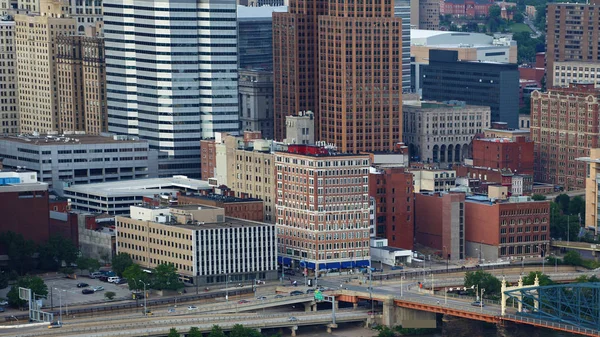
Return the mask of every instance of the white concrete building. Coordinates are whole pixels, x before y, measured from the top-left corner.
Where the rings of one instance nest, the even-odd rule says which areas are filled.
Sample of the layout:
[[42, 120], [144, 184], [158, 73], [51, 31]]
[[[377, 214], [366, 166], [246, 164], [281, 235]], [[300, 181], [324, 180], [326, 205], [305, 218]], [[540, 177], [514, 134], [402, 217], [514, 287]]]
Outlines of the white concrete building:
[[596, 62], [564, 61], [562, 62], [554, 61], [554, 68], [550, 70], [553, 72], [553, 86], [558, 87], [568, 87], [570, 83], [594, 83], [596, 88], [600, 88], [600, 62]]
[[106, 213], [112, 215], [116, 215], [129, 214], [130, 206], [141, 204], [144, 197], [153, 197], [156, 195], [167, 195], [172, 201], [177, 192], [198, 192], [202, 190], [211, 190], [212, 188], [206, 181], [190, 179], [185, 176], [174, 176], [169, 178], [162, 178], [140, 179], [135, 180], [68, 186], [64, 188], [64, 196], [70, 199], [72, 210], [80, 212], [101, 213]]
[[16, 137], [5, 136], [0, 138], [0, 157], [4, 158], [3, 163], [5, 167], [14, 169], [26, 168], [37, 172], [39, 181], [45, 182], [55, 188], [60, 188], [61, 182], [72, 184], [82, 184], [131, 179], [156, 177], [158, 168], [157, 159], [157, 152], [149, 149], [148, 143], [131, 137], [117, 136], [96, 136], [81, 134], [43, 135], [39, 136], [23, 135]]
[[422, 169], [420, 170], [412, 170], [414, 187], [414, 193], [427, 192], [444, 192], [456, 187], [456, 171], [452, 170], [436, 170]]
[[379, 269], [380, 264], [395, 267], [393, 266], [403, 267], [412, 263], [412, 251], [388, 246], [388, 240], [384, 238], [372, 237], [370, 240], [370, 250], [372, 266]]
[[239, 131], [237, 73], [237, 29], [235, 0], [184, 1], [166, 0], [104, 0], [105, 37], [109, 131], [119, 134], [134, 135], [149, 141], [151, 148], [159, 150], [160, 175], [186, 174], [190, 176], [199, 176], [200, 154], [199, 141], [204, 138], [212, 138], [216, 132], [235, 132]]

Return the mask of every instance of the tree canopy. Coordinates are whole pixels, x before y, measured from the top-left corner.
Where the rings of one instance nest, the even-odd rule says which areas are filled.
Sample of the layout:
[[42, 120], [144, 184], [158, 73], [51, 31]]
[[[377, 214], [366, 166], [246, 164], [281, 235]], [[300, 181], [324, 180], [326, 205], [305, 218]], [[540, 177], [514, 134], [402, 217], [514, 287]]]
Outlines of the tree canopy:
[[25, 305], [27, 301], [19, 299], [19, 287], [27, 288], [31, 289], [32, 293], [36, 295], [42, 296], [46, 296], [48, 293], [48, 287], [44, 282], [42, 278], [35, 276], [25, 276], [18, 279], [16, 284], [12, 286], [11, 290], [8, 292], [7, 297], [9, 305], [16, 307], [21, 307]]
[[208, 337], [226, 337], [226, 336], [221, 327], [217, 325], [213, 325], [213, 326], [209, 334], [208, 333]]
[[127, 278], [128, 284], [130, 290], [139, 290], [143, 284], [139, 280], [147, 284], [150, 284], [149, 275], [148, 273], [144, 272], [140, 266], [136, 264], [131, 264], [123, 273], [123, 277]]
[[162, 290], [177, 290], [183, 288], [184, 284], [180, 281], [176, 272], [176, 267], [172, 264], [159, 264], [154, 270], [151, 281], [152, 288]]
[[[470, 271], [465, 274], [464, 281], [464, 286], [469, 289], [473, 286], [486, 289], [485, 290], [484, 294], [492, 295], [496, 295], [500, 294], [501, 288], [501, 282], [493, 275], [482, 270], [478, 270], [476, 271]], [[470, 290], [470, 292], [474, 293], [474, 290]]]
[[6, 248], [6, 252], [9, 258], [8, 265], [10, 269], [15, 271], [22, 275], [26, 272], [32, 270], [33, 266], [33, 255], [36, 250], [36, 246], [33, 241], [24, 239], [23, 235], [10, 231], [0, 233], [0, 243]]
[[203, 337], [203, 335], [201, 331], [196, 327], [192, 327], [189, 331], [186, 336], [189, 337]]
[[532, 271], [527, 275], [523, 278], [523, 284], [526, 285], [533, 285], [535, 281], [536, 276], [538, 277], [539, 285], [542, 286], [553, 285], [554, 283], [549, 277], [549, 276], [540, 272], [536, 272]]
[[120, 253], [113, 257], [112, 262], [112, 269], [119, 277], [123, 277], [123, 273], [129, 266], [133, 265], [133, 262], [129, 254], [125, 253]]
[[168, 333], [167, 337], [179, 337], [181, 336], [175, 328], [171, 328]]

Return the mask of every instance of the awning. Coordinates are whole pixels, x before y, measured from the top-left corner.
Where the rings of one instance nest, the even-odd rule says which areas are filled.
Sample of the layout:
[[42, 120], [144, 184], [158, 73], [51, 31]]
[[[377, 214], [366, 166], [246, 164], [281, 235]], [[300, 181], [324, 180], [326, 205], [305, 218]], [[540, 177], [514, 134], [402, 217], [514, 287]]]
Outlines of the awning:
[[327, 269], [326, 264], [324, 263], [319, 263], [318, 268], [319, 266], [319, 270], [323, 270]]
[[368, 260], [359, 260], [361, 261], [356, 261], [356, 266], [359, 267], [366, 267], [370, 265], [370, 261]]
[[306, 265], [307, 263], [307, 268], [313, 270], [315, 269], [315, 263], [311, 262], [307, 262]]
[[326, 265], [328, 270], [329, 269], [340, 269], [341, 267], [340, 262], [333, 262], [331, 263], [327, 263]]
[[288, 257], [284, 257], [283, 260], [284, 265], [291, 265], [292, 259]]
[[341, 262], [341, 268], [346, 268], [344, 269], [352, 268], [353, 265], [352, 261], [345, 261]]

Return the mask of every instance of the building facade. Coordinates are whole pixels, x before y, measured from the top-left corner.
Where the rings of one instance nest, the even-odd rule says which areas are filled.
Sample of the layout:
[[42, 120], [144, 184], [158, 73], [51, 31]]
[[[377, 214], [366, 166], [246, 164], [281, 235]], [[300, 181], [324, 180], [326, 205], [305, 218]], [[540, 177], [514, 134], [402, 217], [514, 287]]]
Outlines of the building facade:
[[476, 257], [481, 261], [488, 261], [495, 262], [499, 259], [514, 259], [524, 257], [539, 257], [542, 251], [548, 252], [550, 239], [550, 222], [549, 217], [550, 201], [532, 201], [527, 197], [521, 197], [511, 198], [507, 201], [491, 201], [484, 197], [474, 197], [466, 197], [465, 207], [466, 217], [466, 246], [467, 256]]
[[273, 12], [285, 12], [288, 8], [281, 5], [277, 7], [272, 7], [278, 5], [256, 6], [257, 7], [239, 6], [237, 8], [238, 43], [239, 69], [252, 69], [273, 70], [273, 29], [272, 18]]
[[589, 157], [581, 158], [577, 159], [582, 161], [588, 165], [588, 174], [586, 178], [586, 189], [585, 199], [586, 203], [585, 212], [585, 227], [590, 230], [594, 230], [594, 233], [598, 233], [600, 226], [600, 205], [598, 201], [600, 189], [600, 149], [595, 148], [590, 150], [590, 154]]
[[443, 259], [454, 260], [460, 260], [464, 259], [466, 255], [465, 232], [465, 193], [415, 193], [415, 241], [420, 244], [437, 250], [440, 252]]
[[0, 133], [5, 134], [17, 134], [19, 130], [18, 105], [16, 64], [15, 21], [9, 18], [0, 18], [0, 61], [0, 88], [2, 92], [0, 96]]
[[531, 136], [535, 144], [534, 151], [535, 162], [534, 167], [535, 173], [534, 177], [536, 181], [560, 185], [566, 190], [585, 188], [586, 171], [587, 167], [584, 162], [577, 161], [576, 158], [589, 156], [590, 148], [598, 148], [599, 112], [598, 98], [600, 91], [594, 88], [594, 84], [572, 84], [567, 88], [554, 88], [545, 93], [536, 91], [532, 94], [531, 109]]
[[[553, 76], [556, 61], [583, 61], [598, 62], [600, 55], [600, 47], [597, 42], [598, 38], [598, 32], [600, 28], [600, 22], [597, 18], [600, 1], [596, 0], [591, 0], [587, 4], [561, 3], [548, 4], [546, 11], [547, 24], [546, 45], [546, 57], [548, 73], [548, 79], [547, 83], [555, 83]], [[566, 82], [565, 86], [570, 85]]]
[[374, 236], [386, 238], [389, 246], [409, 250], [413, 250], [414, 226], [413, 177], [412, 173], [408, 172], [405, 167], [390, 167], [385, 165], [371, 169], [369, 176], [369, 197], [374, 199], [375, 207], [373, 216], [375, 221], [374, 228]]
[[238, 198], [234, 196], [223, 194], [208, 193], [204, 194], [200, 193], [179, 193], [177, 197], [178, 205], [203, 205], [221, 208], [223, 208], [226, 216], [236, 218], [262, 222], [264, 217], [263, 214], [263, 204], [262, 200], [254, 198]]
[[422, 169], [421, 169], [411, 169], [410, 171], [413, 175], [414, 193], [429, 192], [445, 192], [455, 187], [456, 181], [456, 172], [453, 170]]
[[72, 134], [74, 135], [58, 136], [47, 135], [37, 136], [0, 137], [0, 157], [4, 158], [3, 166], [15, 169], [24, 167], [37, 172], [39, 181], [46, 183], [55, 189], [60, 187], [62, 182], [78, 184], [141, 178], [156, 177], [157, 173], [157, 152], [150, 150], [147, 142], [131, 139], [121, 136], [110, 137]]
[[[395, 143], [401, 139], [402, 112], [401, 107], [402, 79], [402, 59], [394, 53], [401, 50], [401, 18], [394, 18], [394, 6], [391, 2], [377, 1], [369, 6], [345, 2], [334, 3], [325, 1], [309, 2], [302, 0], [290, 1], [289, 13], [273, 13], [275, 118], [275, 140], [285, 139], [285, 116], [295, 114], [299, 111], [311, 111], [315, 113], [319, 140], [336, 145], [341, 152], [380, 151], [391, 151]], [[361, 28], [377, 23], [385, 28], [375, 30]], [[367, 41], [384, 41], [378, 45]], [[342, 45], [349, 49], [342, 52]], [[343, 26], [347, 29], [335, 28]]]
[[481, 134], [483, 129], [490, 127], [490, 107], [467, 105], [463, 102], [444, 102], [406, 101], [403, 106], [404, 115], [403, 136], [404, 143], [408, 146], [411, 160], [432, 163], [449, 164], [462, 162], [464, 158], [469, 158], [471, 143], [476, 134]]
[[[103, 4], [107, 81], [107, 109], [109, 121], [109, 131], [119, 134], [137, 136], [149, 142], [151, 148], [159, 151], [160, 175], [186, 174], [199, 177], [200, 154], [199, 143], [202, 138], [213, 138], [215, 132], [237, 132], [239, 128], [237, 76], [237, 43], [236, 2], [232, 0], [217, 2], [179, 2], [171, 0], [105, 0]], [[125, 61], [136, 54], [135, 62]]]
[[402, 88], [403, 92], [412, 92], [414, 90], [411, 84], [411, 56], [410, 52], [411, 30], [411, 7], [410, 0], [395, 0], [394, 15], [402, 20]]
[[86, 29], [86, 35], [57, 36], [56, 72], [58, 84], [58, 98], [59, 102], [58, 109], [59, 131], [83, 131], [87, 134], [99, 134], [108, 130], [108, 121], [106, 109], [106, 79], [104, 49], [104, 38], [91, 27]]
[[296, 144], [315, 145], [315, 127], [314, 114], [309, 111], [305, 112], [300, 112], [296, 115], [286, 116], [286, 133], [287, 137], [283, 142], [287, 144]]
[[47, 6], [43, 6], [41, 14], [15, 14], [16, 67], [21, 70], [17, 72], [18, 103], [19, 109], [19, 133], [45, 133], [59, 131], [60, 127], [59, 117], [58, 80], [54, 62], [57, 54], [57, 38], [61, 35], [73, 35], [76, 31], [76, 20], [68, 16], [68, 7], [64, 7], [64, 3], [59, 0], [47, 1]]
[[471, 18], [488, 16], [489, 12], [489, 8], [494, 5], [494, 1], [490, 0], [440, 0], [440, 9], [441, 15], [451, 15], [457, 17], [467, 17]]
[[440, 101], [455, 100], [465, 101], [469, 105], [489, 106], [491, 110], [491, 122], [499, 121], [506, 122], [510, 128], [518, 128], [518, 101], [519, 79], [519, 74], [516, 64], [505, 64], [478, 62], [469, 62], [458, 61], [458, 52], [445, 50], [431, 50], [429, 64], [423, 67], [423, 99]]
[[273, 126], [274, 111], [273, 108], [273, 73], [270, 71], [265, 71], [253, 69], [240, 69], [238, 73], [239, 77], [238, 87], [239, 93], [239, 116], [241, 127], [241, 131], [260, 131], [262, 135], [265, 139], [273, 139], [274, 135]]
[[438, 30], [440, 27], [440, 7], [441, 1], [437, 0], [410, 0], [411, 14], [411, 21], [415, 29], [432, 30]]
[[369, 248], [369, 155], [334, 154], [325, 148], [305, 145], [290, 145], [287, 152], [275, 152], [276, 196], [276, 221], [278, 233], [278, 260], [284, 265], [299, 265], [303, 261], [307, 268], [316, 272], [326, 269], [345, 269], [370, 265]]
[[276, 234], [275, 225], [226, 217], [222, 208], [204, 206], [200, 209], [196, 206], [186, 206], [161, 209], [132, 206], [130, 217], [116, 216], [117, 238], [117, 253], [128, 253], [134, 262], [145, 268], [154, 268], [160, 264], [171, 263], [176, 267], [178, 273], [186, 283], [201, 285], [230, 282], [239, 283], [252, 283], [256, 280], [277, 279], [276, 250]]
[[201, 174], [200, 179], [207, 180], [215, 176], [216, 162], [216, 150], [215, 146], [216, 144], [215, 139], [208, 139], [204, 140], [201, 140], [200, 144], [201, 152], [201, 164], [200, 166], [201, 170]]
[[497, 169], [509, 169], [513, 172], [529, 175], [533, 175], [534, 171], [534, 143], [531, 141], [527, 141], [522, 137], [514, 141], [506, 138], [486, 138], [473, 140], [473, 165]]
[[552, 85], [555, 87], [567, 87], [572, 83], [593, 83], [596, 88], [600, 88], [600, 62], [586, 61], [555, 61], [553, 64], [553, 68], [549, 68], [552, 73], [552, 78], [553, 80]]

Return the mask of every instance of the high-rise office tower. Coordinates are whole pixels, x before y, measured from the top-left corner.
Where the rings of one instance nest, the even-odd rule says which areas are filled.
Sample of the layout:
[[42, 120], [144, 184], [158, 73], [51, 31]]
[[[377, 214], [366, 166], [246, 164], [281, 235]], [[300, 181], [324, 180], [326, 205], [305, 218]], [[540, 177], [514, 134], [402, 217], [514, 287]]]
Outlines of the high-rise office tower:
[[17, 76], [20, 132], [38, 132], [42, 133], [59, 131], [58, 104], [58, 92], [57, 77], [55, 65], [55, 59], [57, 51], [57, 37], [61, 35], [74, 35], [76, 23], [74, 19], [66, 17], [69, 12], [68, 2], [59, 0], [40, 1], [41, 14], [16, 14], [15, 19], [16, 62], [18, 71]]
[[102, 9], [102, 0], [69, 0], [70, 4], [71, 12], [71, 17], [75, 18], [77, 22], [77, 31], [80, 35], [85, 33], [85, 27], [94, 27], [97, 22], [101, 22], [103, 20]]
[[186, 174], [194, 177], [199, 176], [200, 154], [200, 139], [214, 137], [214, 132], [235, 132], [239, 131], [237, 79], [237, 51], [236, 2], [232, 0], [217, 1], [131, 0], [104, 0], [105, 41], [107, 76], [107, 104], [110, 132], [137, 136], [150, 142], [150, 147], [159, 151], [159, 174], [166, 177], [175, 174]]
[[410, 0], [395, 0], [394, 16], [402, 19], [402, 88], [404, 92], [409, 92], [415, 90], [411, 84], [411, 13]]
[[[546, 53], [547, 69], [554, 69], [554, 61], [600, 61], [600, 46], [598, 43], [599, 38], [600, 22], [598, 18], [600, 7], [600, 0], [591, 0], [590, 4], [570, 3], [549, 3], [547, 7], [547, 25], [546, 44], [547, 48]], [[547, 83], [553, 84], [553, 71], [547, 71], [548, 78]]]
[[411, 22], [415, 29], [432, 30], [439, 30], [440, 24], [440, 8], [441, 2], [437, 0], [410, 0], [411, 4]]
[[392, 150], [394, 143], [400, 140], [402, 119], [401, 106], [402, 79], [401, 70], [401, 19], [394, 17], [394, 6], [390, 1], [380, 0], [360, 4], [344, 0], [337, 2], [320, 1], [308, 2], [300, 0], [290, 2], [289, 13], [273, 13], [274, 61], [275, 139], [284, 139], [285, 116], [308, 110], [315, 112], [315, 118], [320, 141], [335, 144], [341, 152], [378, 151]]
[[18, 133], [18, 116], [17, 93], [15, 49], [16, 48], [14, 39], [15, 31], [15, 21], [8, 17], [4, 19], [0, 17], [0, 109], [0, 134], [14, 134]]
[[105, 62], [104, 57], [104, 40], [95, 28], [87, 27], [85, 35], [59, 36], [57, 40], [56, 71], [57, 72], [59, 108], [58, 116], [59, 120], [59, 131], [84, 131], [88, 134], [97, 134], [107, 131]]

